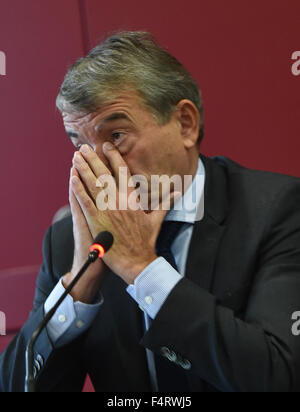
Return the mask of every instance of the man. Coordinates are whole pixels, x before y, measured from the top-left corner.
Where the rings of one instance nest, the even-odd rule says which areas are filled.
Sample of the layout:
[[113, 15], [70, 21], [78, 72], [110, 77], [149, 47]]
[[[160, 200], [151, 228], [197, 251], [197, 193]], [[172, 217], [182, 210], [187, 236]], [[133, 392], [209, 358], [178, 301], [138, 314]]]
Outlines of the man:
[[[25, 349], [31, 335], [44, 316], [70, 283], [86, 259], [93, 237], [102, 230], [109, 230], [114, 236], [114, 246], [104, 257], [92, 266], [57, 312], [35, 346], [35, 368], [38, 391], [80, 391], [88, 372], [97, 391], [222, 391], [298, 391], [300, 387], [300, 339], [292, 335], [292, 315], [300, 306], [300, 182], [297, 178], [249, 170], [224, 157], [210, 159], [198, 153], [203, 134], [203, 123], [201, 95], [195, 81], [178, 61], [155, 43], [150, 34], [139, 32], [124, 32], [112, 36], [73, 66], [68, 72], [57, 99], [57, 106], [61, 110], [66, 131], [77, 148], [70, 177], [70, 201], [72, 216], [52, 226], [46, 234], [43, 247], [44, 261], [38, 278], [33, 312], [21, 331], [0, 358], [0, 387], [2, 391], [23, 391], [25, 375]], [[169, 212], [160, 207], [153, 210], [132, 209], [100, 210], [98, 200], [102, 189], [98, 179], [106, 175], [114, 177], [118, 193], [123, 172], [128, 180], [135, 175], [144, 176], [151, 194], [151, 176], [192, 176], [193, 180], [182, 194], [185, 206], [182, 210], [175, 210], [175, 188], [172, 194], [172, 207]], [[197, 214], [203, 198], [205, 207], [203, 217]], [[164, 195], [162, 189], [156, 194], [161, 207]], [[196, 193], [196, 207], [191, 207], [191, 193]], [[136, 192], [129, 188], [128, 198]], [[197, 180], [197, 176], [205, 176], [205, 181]]]

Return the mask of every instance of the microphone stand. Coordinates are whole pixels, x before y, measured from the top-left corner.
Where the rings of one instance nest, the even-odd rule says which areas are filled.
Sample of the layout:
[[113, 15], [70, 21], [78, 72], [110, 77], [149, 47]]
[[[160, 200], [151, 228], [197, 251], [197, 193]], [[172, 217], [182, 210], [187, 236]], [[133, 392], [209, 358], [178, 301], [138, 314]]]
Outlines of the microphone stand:
[[94, 250], [88, 254], [88, 258], [82, 268], [77, 275], [70, 284], [61, 297], [57, 302], [53, 308], [47, 313], [43, 320], [33, 334], [27, 346], [26, 353], [26, 367], [25, 390], [26, 393], [31, 393], [36, 391], [36, 384], [34, 374], [34, 346], [37, 340], [42, 332], [54, 315], [56, 311], [75, 286], [91, 264], [97, 260], [99, 256], [99, 250]]

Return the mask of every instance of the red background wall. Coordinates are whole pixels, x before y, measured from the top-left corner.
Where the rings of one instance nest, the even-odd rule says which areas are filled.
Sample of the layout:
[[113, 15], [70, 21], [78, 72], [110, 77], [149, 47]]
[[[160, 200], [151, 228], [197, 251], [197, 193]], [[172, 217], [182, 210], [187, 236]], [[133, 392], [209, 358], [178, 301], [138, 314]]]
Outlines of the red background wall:
[[[207, 155], [224, 154], [250, 167], [276, 171], [300, 176], [299, 153], [300, 120], [298, 122], [300, 78], [291, 74], [291, 54], [300, 48], [299, 0], [213, 0], [165, 1], [116, 0], [112, 3], [96, 0], [25, 0], [0, 0], [0, 49], [7, 54], [7, 77], [0, 76], [0, 113], [1, 159], [0, 163], [1, 211], [0, 269], [37, 264], [41, 261], [41, 243], [44, 232], [56, 210], [67, 202], [67, 188], [72, 149], [64, 133], [59, 115], [55, 109], [55, 97], [67, 66], [102, 38], [105, 33], [118, 29], [144, 29], [153, 32], [159, 40], [189, 68], [202, 89], [205, 106], [206, 135], [202, 150]], [[16, 238], [24, 240], [23, 246], [16, 254], [12, 252]]]
[[[188, 0], [184, 2], [176, 0], [154, 0], [150, 2], [134, 0], [115, 0], [111, 2], [96, 0], [0, 0], [0, 50], [5, 52], [7, 57], [7, 77], [0, 76], [0, 128], [1, 146], [0, 155], [1, 221], [0, 244], [0, 274], [6, 274], [8, 269], [38, 265], [41, 261], [41, 243], [43, 235], [57, 209], [67, 203], [68, 176], [73, 150], [64, 133], [60, 117], [55, 108], [55, 98], [67, 67], [107, 33], [118, 29], [149, 30], [192, 72], [203, 92], [206, 134], [202, 149], [205, 155], [226, 155], [249, 167], [280, 172], [300, 176], [300, 123], [299, 116], [300, 94], [300, 77], [291, 75], [292, 53], [300, 48], [300, 0]], [[22, 240], [22, 248], [16, 247], [16, 240]]]
[[[0, 270], [17, 266], [39, 264], [42, 237], [56, 210], [67, 202], [67, 188], [72, 149], [64, 133], [60, 117], [55, 108], [55, 98], [67, 66], [102, 38], [104, 34], [117, 29], [144, 29], [153, 32], [161, 42], [189, 68], [202, 89], [205, 106], [206, 137], [201, 151], [208, 155], [224, 154], [247, 166], [300, 176], [299, 152], [300, 140], [299, 102], [300, 77], [293, 76], [291, 70], [293, 52], [300, 49], [299, 0], [216, 0], [162, 1], [116, 0], [112, 3], [95, 0], [44, 0], [0, 0], [0, 49], [7, 55], [7, 77], [0, 76], [0, 111], [1, 159], [0, 163], [1, 211]], [[16, 238], [24, 240], [23, 246], [16, 254], [12, 252]]]

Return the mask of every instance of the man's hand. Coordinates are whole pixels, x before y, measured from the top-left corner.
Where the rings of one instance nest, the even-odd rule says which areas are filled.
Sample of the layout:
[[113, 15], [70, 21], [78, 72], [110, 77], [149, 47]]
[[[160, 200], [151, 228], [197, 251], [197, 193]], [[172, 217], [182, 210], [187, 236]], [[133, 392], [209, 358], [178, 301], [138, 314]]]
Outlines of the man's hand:
[[[162, 223], [167, 213], [167, 210], [156, 210], [147, 214], [142, 210], [118, 210], [119, 186], [118, 180], [120, 167], [127, 168], [127, 183], [131, 176], [127, 165], [116, 148], [109, 150], [104, 149], [104, 153], [108, 160], [113, 171], [116, 183], [116, 192], [117, 210], [110, 210], [100, 211], [96, 206], [98, 194], [101, 190], [97, 184], [97, 179], [106, 174], [112, 175], [93, 150], [89, 146], [85, 145], [75, 154], [74, 165], [78, 172], [80, 177], [74, 175], [71, 179], [71, 184], [72, 190], [84, 215], [92, 236], [96, 236], [101, 231], [108, 230], [114, 235], [114, 242], [113, 246], [103, 259], [105, 264], [115, 273], [121, 277], [128, 284], [133, 284], [136, 277], [153, 261], [157, 258], [155, 251], [155, 246]], [[136, 190], [133, 188], [128, 188], [128, 198]]]
[[[92, 244], [93, 240], [91, 233], [81, 209], [73, 192], [70, 180], [69, 201], [71, 208], [73, 224], [74, 244], [74, 259], [71, 272], [67, 274], [63, 277], [63, 282], [64, 288], [68, 286], [82, 267], [88, 257], [90, 245]], [[74, 288], [71, 293], [74, 300], [89, 304], [94, 302], [101, 285], [109, 270], [102, 260], [99, 259], [89, 267], [87, 271]], [[79, 176], [74, 166], [71, 170], [71, 175], [70, 179], [75, 176], [79, 179]]]

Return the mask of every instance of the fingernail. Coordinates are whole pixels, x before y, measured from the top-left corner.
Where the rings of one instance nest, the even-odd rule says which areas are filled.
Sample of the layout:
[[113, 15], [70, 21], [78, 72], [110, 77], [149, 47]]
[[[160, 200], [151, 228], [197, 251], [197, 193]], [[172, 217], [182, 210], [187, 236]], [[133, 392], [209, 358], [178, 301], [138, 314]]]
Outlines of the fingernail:
[[76, 152], [75, 156], [74, 157], [75, 162], [83, 163], [81, 162], [83, 162], [83, 158], [80, 152]]
[[85, 154], [87, 154], [91, 152], [92, 150], [90, 146], [88, 145], [82, 145], [80, 149], [81, 152]]
[[114, 148], [114, 146], [109, 142], [105, 142], [103, 145], [103, 149], [107, 151], [113, 150]]

